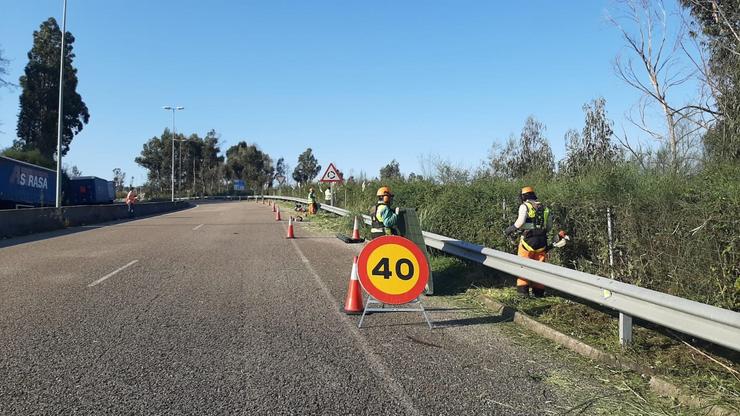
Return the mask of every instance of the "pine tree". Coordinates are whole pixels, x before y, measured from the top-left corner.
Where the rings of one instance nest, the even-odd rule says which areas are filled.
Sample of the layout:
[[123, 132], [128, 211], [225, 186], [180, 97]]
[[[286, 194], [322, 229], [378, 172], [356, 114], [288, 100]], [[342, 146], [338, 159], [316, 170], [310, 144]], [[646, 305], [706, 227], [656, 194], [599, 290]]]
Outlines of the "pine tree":
[[[60, 53], [62, 33], [55, 19], [51, 18], [41, 24], [39, 30], [33, 33], [33, 46], [28, 55], [29, 61], [20, 80], [22, 91], [20, 98], [20, 108], [17, 127], [18, 139], [14, 141], [14, 147], [20, 150], [29, 150], [38, 149], [43, 156], [51, 160], [56, 153], [57, 144]], [[72, 63], [75, 56], [73, 50], [74, 36], [68, 31], [65, 36], [63, 105], [62, 155], [66, 154], [73, 139], [89, 121], [90, 116], [87, 107], [76, 90], [78, 81], [77, 72]]]

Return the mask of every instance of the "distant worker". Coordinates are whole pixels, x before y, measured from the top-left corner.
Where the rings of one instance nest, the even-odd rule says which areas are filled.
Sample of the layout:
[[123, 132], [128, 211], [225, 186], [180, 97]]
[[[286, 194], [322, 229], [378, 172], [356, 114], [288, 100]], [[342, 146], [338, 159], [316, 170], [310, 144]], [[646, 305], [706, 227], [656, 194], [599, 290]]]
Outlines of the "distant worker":
[[[549, 209], [539, 202], [533, 188], [528, 186], [521, 189], [520, 197], [521, 205], [520, 205], [516, 222], [505, 230], [505, 235], [510, 236], [518, 231], [522, 232], [518, 247], [518, 255], [527, 258], [543, 262], [547, 260], [548, 234], [552, 227], [552, 219]], [[519, 276], [516, 284], [518, 293], [523, 296], [529, 297], [529, 287], [532, 286], [532, 292], [535, 297], [544, 297], [544, 285], [525, 280]]]
[[332, 193], [331, 188], [327, 188], [325, 192], [324, 191], [325, 197], [325, 204], [328, 205], [332, 205]]
[[377, 190], [376, 196], [378, 197], [376, 204], [371, 211], [372, 224], [371, 225], [371, 235], [373, 239], [385, 235], [398, 235], [398, 229], [396, 228], [398, 220], [399, 208], [394, 209], [390, 208], [394, 197], [389, 187], [383, 186]]
[[129, 216], [134, 216], [134, 204], [137, 202], [138, 198], [137, 194], [133, 187], [130, 187], [129, 191], [125, 199], [125, 202], [127, 206]]
[[315, 188], [310, 188], [309, 191], [308, 198], [309, 202], [308, 207], [308, 213], [309, 215], [314, 214], [316, 214], [318, 208], [317, 206], [316, 199], [316, 195], [314, 189]]

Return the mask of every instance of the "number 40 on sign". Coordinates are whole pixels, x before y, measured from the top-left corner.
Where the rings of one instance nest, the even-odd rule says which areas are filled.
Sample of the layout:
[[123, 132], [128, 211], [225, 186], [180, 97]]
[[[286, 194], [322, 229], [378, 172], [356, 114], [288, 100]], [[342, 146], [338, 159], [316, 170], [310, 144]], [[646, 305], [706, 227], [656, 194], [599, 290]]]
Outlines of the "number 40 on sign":
[[359, 257], [358, 264], [360, 282], [367, 293], [375, 299], [383, 303], [396, 305], [408, 303], [418, 298], [424, 290], [429, 277], [429, 267], [426, 257], [418, 247], [411, 241], [405, 238], [397, 236], [383, 236], [373, 240], [364, 248]]

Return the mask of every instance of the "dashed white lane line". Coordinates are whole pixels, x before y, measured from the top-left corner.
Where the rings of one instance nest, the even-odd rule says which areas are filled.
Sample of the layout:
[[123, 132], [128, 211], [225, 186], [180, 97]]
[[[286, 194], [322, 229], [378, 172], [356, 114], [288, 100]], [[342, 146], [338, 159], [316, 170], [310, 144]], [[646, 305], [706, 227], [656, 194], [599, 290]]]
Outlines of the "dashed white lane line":
[[201, 228], [201, 226], [202, 228], [204, 224], [199, 224], [199, 225], [193, 228], [192, 230], [195, 231]]
[[89, 284], [88, 287], [92, 287], [97, 285], [127, 268], [137, 263], [138, 261], [139, 260], [134, 260], [99, 279]]
[[290, 239], [292, 244], [299, 257], [306, 267], [323, 293], [332, 310], [339, 315], [340, 320], [345, 324], [345, 329], [351, 334], [359, 348], [362, 350], [372, 371], [382, 379], [390, 394], [394, 395], [395, 397], [410, 415], [421, 415], [422, 413], [415, 407], [411, 398], [400, 383], [393, 376], [380, 357], [374, 352], [366, 339], [360, 332], [353, 320], [346, 319], [346, 315], [340, 312], [340, 306], [338, 302], [332, 295], [329, 289], [314, 268], [297, 243], [295, 239]]

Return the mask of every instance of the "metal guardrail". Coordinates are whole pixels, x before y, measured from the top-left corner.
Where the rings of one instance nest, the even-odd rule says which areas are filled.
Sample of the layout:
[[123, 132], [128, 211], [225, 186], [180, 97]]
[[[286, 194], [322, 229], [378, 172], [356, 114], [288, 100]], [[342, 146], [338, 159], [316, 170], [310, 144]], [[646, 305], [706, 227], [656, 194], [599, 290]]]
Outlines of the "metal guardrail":
[[[634, 317], [712, 342], [736, 351], [740, 351], [740, 313], [624, 283], [607, 278], [547, 263], [534, 261], [475, 244], [425, 231], [423, 235], [428, 246], [452, 255], [466, 259], [509, 274], [522, 277], [576, 297], [608, 307], [620, 313], [620, 342], [624, 344], [631, 341], [631, 322]], [[351, 212], [343, 209], [321, 204], [320, 209], [342, 216], [351, 216]], [[276, 196], [262, 196], [262, 198], [285, 200], [307, 204], [308, 200], [300, 198]], [[364, 223], [370, 224], [370, 216], [363, 215]]]

